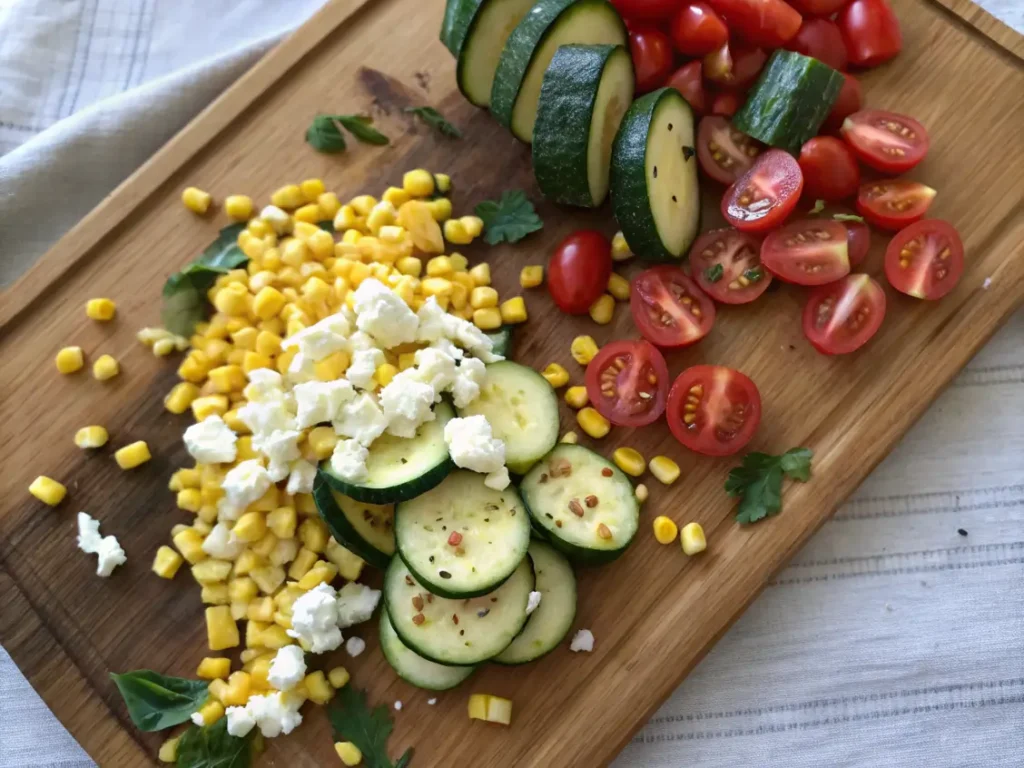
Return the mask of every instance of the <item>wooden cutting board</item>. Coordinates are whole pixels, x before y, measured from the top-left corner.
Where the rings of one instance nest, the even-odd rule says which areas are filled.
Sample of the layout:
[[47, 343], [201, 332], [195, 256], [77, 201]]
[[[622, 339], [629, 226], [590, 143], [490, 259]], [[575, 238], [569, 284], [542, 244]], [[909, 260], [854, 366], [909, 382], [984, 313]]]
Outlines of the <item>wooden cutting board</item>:
[[[405, 169], [423, 166], [452, 174], [457, 212], [517, 186], [539, 201], [526, 148], [460, 98], [454, 86], [452, 61], [437, 39], [442, 4], [398, 0], [335, 0], [254, 68], [57, 244], [0, 302], [0, 640], [50, 707], [101, 766], [150, 765], [163, 736], [134, 730], [107, 673], [145, 667], [189, 677], [207, 650], [198, 590], [184, 570], [171, 584], [148, 573], [154, 551], [185, 517], [166, 488], [169, 473], [188, 460], [180, 439], [187, 422], [164, 411], [161, 398], [175, 381], [175, 362], [157, 360], [133, 338], [138, 327], [159, 323], [159, 290], [167, 274], [198, 254], [226, 221], [221, 213], [199, 221], [177, 202], [181, 188], [192, 183], [222, 198], [243, 191], [263, 201], [281, 184], [319, 175], [344, 197], [396, 183]], [[375, 702], [403, 701], [392, 745], [416, 747], [415, 766], [576, 766], [588, 768], [610, 761], [773, 575], [886, 454], [946, 384], [1024, 298], [1024, 219], [1020, 205], [1024, 168], [1024, 39], [965, 0], [896, 0], [904, 32], [904, 52], [894, 63], [863, 75], [867, 104], [909, 113], [929, 127], [933, 151], [910, 175], [940, 190], [932, 214], [956, 222], [966, 245], [966, 272], [956, 291], [939, 303], [920, 303], [887, 289], [888, 313], [882, 330], [864, 351], [838, 360], [817, 355], [800, 333], [803, 291], [785, 286], [748, 307], [722, 307], [714, 333], [695, 348], [668, 356], [672, 374], [700, 361], [731, 365], [755, 378], [765, 402], [764, 420], [751, 449], [779, 452], [801, 444], [815, 449], [814, 479], [786, 489], [783, 514], [753, 527], [739, 528], [721, 484], [733, 461], [699, 458], [681, 449], [662, 424], [636, 432], [618, 428], [594, 447], [607, 454], [619, 443], [677, 458], [684, 478], [669, 489], [653, 480], [640, 534], [626, 556], [602, 569], [582, 570], [577, 627], [590, 627], [598, 640], [593, 654], [571, 654], [566, 646], [522, 669], [487, 668], [431, 708], [428, 695], [396, 680], [365, 628], [371, 651], [354, 661], [339, 653], [325, 663], [345, 663]], [[583, 371], [569, 357], [569, 341], [579, 332], [593, 333], [599, 343], [634, 334], [628, 310], [621, 304], [611, 327], [558, 314], [542, 289], [527, 292], [531, 321], [518, 335], [516, 358], [536, 366], [560, 360], [579, 383]], [[464, 249], [473, 261], [488, 259], [502, 293], [517, 293], [520, 266], [543, 261], [563, 235], [584, 225], [614, 231], [607, 211], [578, 214], [540, 203], [545, 230], [515, 247]], [[372, 111], [393, 144], [382, 149], [355, 144], [341, 156], [317, 155], [302, 140], [314, 113]], [[298, 734], [272, 742], [263, 765], [334, 765], [330, 733], [323, 713], [313, 711]], [[130, 560], [108, 581], [94, 576], [95, 561], [76, 550], [74, 515], [83, 508], [124, 545]], [[122, 360], [123, 374], [108, 383], [56, 374], [51, 360], [59, 346], [81, 344], [91, 359], [108, 352]], [[656, 513], [703, 524], [710, 549], [697, 559], [656, 544], [648, 528]], [[509, 696], [516, 704], [510, 729], [467, 720], [465, 699], [472, 690]], [[402, 113], [403, 106], [434, 104], [466, 133], [462, 141], [444, 140]], [[30, 480], [43, 472], [69, 486], [68, 499], [54, 511], [27, 495]], [[155, 460], [129, 474], [118, 470], [111, 451], [137, 438], [149, 441]], [[87, 455], [71, 443], [77, 427], [103, 423], [113, 435], [109, 448]], [[95, 295], [118, 300], [117, 322], [97, 325], [84, 317], [83, 303]], [[880, 279], [884, 237], [875, 234], [868, 270]], [[705, 226], [717, 225], [718, 190], [708, 185]]]

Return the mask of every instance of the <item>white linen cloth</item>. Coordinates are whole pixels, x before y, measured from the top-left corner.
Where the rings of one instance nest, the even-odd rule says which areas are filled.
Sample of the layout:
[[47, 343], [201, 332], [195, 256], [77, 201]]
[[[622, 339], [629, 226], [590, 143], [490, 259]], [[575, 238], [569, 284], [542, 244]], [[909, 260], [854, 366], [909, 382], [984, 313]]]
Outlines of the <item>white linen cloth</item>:
[[[752, 606], [619, 757], [615, 768], [672, 766], [821, 768], [858, 767], [998, 768], [1024, 765], [1024, 313], [1018, 313], [946, 392], [892, 454]], [[321, 0], [220, 0], [213, 14], [210, 0], [0, 0], [0, 285], [8, 284], [280, 37], [319, 6]], [[31, 689], [6, 653], [0, 648], [0, 768], [94, 765]], [[1024, 4], [1018, 0], [990, 0], [984, 4], [1017, 29], [1024, 29]]]

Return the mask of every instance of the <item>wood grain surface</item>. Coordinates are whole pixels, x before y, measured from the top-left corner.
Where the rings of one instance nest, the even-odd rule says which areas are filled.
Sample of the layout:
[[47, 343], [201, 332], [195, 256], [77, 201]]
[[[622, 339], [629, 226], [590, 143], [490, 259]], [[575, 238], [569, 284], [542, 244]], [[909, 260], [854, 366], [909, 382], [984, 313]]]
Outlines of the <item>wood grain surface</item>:
[[[207, 650], [198, 590], [184, 571], [171, 584], [148, 573], [153, 554], [183, 516], [165, 486], [170, 472], [188, 460], [180, 439], [187, 422], [164, 411], [161, 397], [175, 383], [174, 362], [157, 360], [133, 338], [137, 328], [159, 322], [159, 290], [167, 274], [195, 256], [226, 222], [221, 214], [200, 222], [177, 202], [181, 188], [194, 183], [217, 196], [246, 191], [262, 202], [281, 184], [319, 175], [344, 197], [394, 184], [407, 168], [425, 166], [452, 174], [456, 212], [515, 186], [540, 199], [532, 180], [529, 152], [488, 117], [463, 101], [454, 87], [452, 61], [437, 39], [441, 2], [335, 0], [253, 69], [55, 246], [0, 302], [0, 641], [71, 733], [102, 766], [143, 765], [153, 761], [162, 736], [135, 731], [107, 673], [145, 667], [189, 677]], [[336, 653], [318, 663], [344, 663], [376, 702], [403, 701], [392, 744], [416, 746], [415, 766], [596, 766], [609, 761], [795, 551], [885, 455], [961, 367], [1024, 298], [1022, 38], [963, 0], [897, 0], [905, 50], [895, 62], [863, 75], [867, 104], [911, 113], [929, 127], [933, 151], [910, 175], [940, 190], [932, 214], [953, 221], [964, 235], [967, 269], [958, 289], [939, 303], [920, 303], [887, 289], [888, 311], [882, 330], [864, 351], [838, 360], [819, 356], [799, 330], [804, 294], [791, 285], [772, 291], [751, 307], [722, 307], [714, 333], [695, 348], [668, 356], [672, 374], [701, 361], [735, 366], [756, 379], [765, 402], [762, 429], [750, 448], [775, 452], [804, 444], [816, 450], [813, 482], [787, 487], [782, 515], [748, 529], [736, 526], [722, 484], [732, 461], [699, 458], [682, 450], [662, 425], [634, 432], [618, 428], [595, 448], [608, 454], [619, 443], [678, 459], [684, 478], [669, 490], [652, 481], [639, 537], [624, 558], [602, 569], [582, 570], [577, 627], [590, 627], [598, 640], [594, 654], [572, 654], [563, 646], [538, 663], [514, 670], [487, 668], [430, 708], [423, 693], [397, 680], [374, 645], [375, 629], [362, 630], [372, 649], [356, 661]], [[620, 305], [613, 325], [602, 327], [557, 313], [541, 289], [527, 293], [531, 319], [518, 336], [516, 358], [536, 366], [560, 360], [579, 383], [583, 371], [569, 358], [569, 340], [585, 330], [602, 342], [634, 334], [627, 309]], [[502, 293], [516, 293], [520, 266], [543, 261], [562, 236], [584, 225], [614, 231], [608, 212], [576, 213], [539, 203], [545, 229], [516, 247], [475, 245], [465, 251], [472, 261], [489, 260]], [[314, 113], [372, 110], [392, 144], [384, 149], [355, 145], [342, 156], [317, 155], [301, 140]], [[273, 740], [262, 764], [296, 767], [334, 764], [327, 718], [307, 709], [307, 723], [292, 737]], [[94, 576], [95, 560], [76, 550], [74, 514], [85, 508], [122, 541], [130, 560], [107, 581]], [[694, 560], [655, 543], [648, 526], [656, 514], [703, 523], [709, 551]], [[122, 360], [122, 374], [110, 382], [56, 374], [51, 360], [59, 346], [81, 344], [90, 360], [108, 352]], [[514, 725], [506, 729], [467, 720], [464, 707], [470, 691], [507, 695], [515, 701]], [[433, 104], [466, 132], [463, 141], [443, 140], [401, 112], [403, 106]], [[36, 474], [51, 475], [69, 486], [68, 499], [55, 510], [36, 503], [25, 490]], [[129, 474], [115, 468], [113, 450], [138, 438], [148, 440], [155, 459]], [[103, 423], [113, 436], [109, 447], [87, 455], [72, 444], [76, 428]], [[106, 295], [118, 301], [117, 322], [97, 325], [84, 318], [84, 301]], [[867, 270], [880, 277], [884, 237], [875, 234]], [[719, 224], [716, 188], [706, 194], [705, 227]]]

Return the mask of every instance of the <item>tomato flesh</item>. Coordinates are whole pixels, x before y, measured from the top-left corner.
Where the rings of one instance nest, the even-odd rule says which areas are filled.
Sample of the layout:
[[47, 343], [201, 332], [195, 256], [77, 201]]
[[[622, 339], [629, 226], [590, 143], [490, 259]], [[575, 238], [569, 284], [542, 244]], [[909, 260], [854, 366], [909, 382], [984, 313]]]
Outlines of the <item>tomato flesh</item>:
[[797, 11], [805, 16], [829, 16], [837, 11], [844, 5], [847, 0], [788, 0], [789, 4], [793, 6]]
[[843, 141], [829, 136], [818, 136], [807, 141], [801, 149], [798, 161], [804, 178], [804, 195], [813, 200], [821, 199], [832, 202], [851, 197], [856, 194], [860, 179], [860, 171], [853, 153]]
[[887, 279], [896, 290], [916, 298], [930, 300], [940, 299], [952, 291], [961, 278], [964, 267], [964, 253], [962, 241], [956, 229], [949, 223], [938, 219], [921, 221], [907, 227], [896, 234], [887, 247], [884, 266]]
[[837, 25], [832, 21], [821, 18], [805, 19], [796, 36], [786, 44], [786, 48], [820, 60], [837, 71], [845, 70], [848, 59], [845, 43]]
[[761, 251], [761, 259], [764, 265], [772, 274], [786, 282], [808, 286], [822, 285], [842, 278], [850, 272], [848, 252], [848, 232], [842, 223], [828, 219], [800, 219], [772, 232], [765, 238]]
[[796, 35], [802, 22], [801, 15], [783, 0], [707, 0], [713, 9], [727, 20], [728, 27], [752, 44], [775, 49], [783, 46]]
[[870, 223], [880, 228], [892, 230], [898, 230], [923, 218], [937, 194], [936, 190], [918, 182], [900, 179], [886, 179], [866, 183], [860, 186], [857, 197], [857, 210]]
[[860, 110], [862, 105], [863, 98], [862, 89], [859, 82], [854, 76], [847, 73], [839, 73], [843, 75], [844, 81], [836, 101], [822, 126], [821, 132], [834, 133], [839, 132], [846, 117]]
[[671, 431], [678, 441], [687, 448], [703, 455], [720, 457], [735, 454], [747, 445], [755, 434], [760, 422], [762, 408], [760, 395], [754, 382], [741, 372], [723, 366], [699, 365], [686, 369], [673, 384], [668, 398], [667, 418]]
[[671, 41], [667, 35], [658, 29], [648, 26], [640, 26], [633, 29], [629, 36], [631, 53], [635, 69], [636, 89], [639, 94], [659, 88], [666, 83], [674, 62], [674, 54]]
[[847, 230], [848, 244], [848, 259], [851, 270], [858, 268], [866, 259], [870, 249], [870, 229], [864, 222], [856, 221], [843, 221], [842, 223]]
[[702, 290], [716, 301], [726, 304], [745, 304], [753, 301], [765, 292], [771, 282], [771, 274], [762, 266], [760, 254], [761, 243], [755, 236], [732, 229], [721, 229], [708, 232], [698, 238], [691, 249], [689, 257], [693, 277]]
[[622, 16], [628, 19], [642, 19], [655, 20], [668, 18], [676, 12], [681, 4], [681, 0], [611, 0], [613, 4]]
[[701, 119], [698, 128], [697, 153], [701, 169], [714, 180], [727, 185], [732, 183], [749, 170], [762, 149], [760, 143], [735, 129], [728, 120], [720, 116], [707, 116]]
[[659, 418], [664, 411], [667, 399], [669, 374], [664, 357], [654, 346], [645, 341], [620, 340], [605, 345], [587, 367], [585, 382], [590, 403], [613, 424], [633, 427], [647, 425]]
[[710, 6], [703, 2], [689, 2], [682, 6], [672, 19], [671, 26], [671, 35], [677, 50], [684, 55], [698, 57], [706, 55], [723, 45], [728, 39], [728, 30], [723, 20]]
[[646, 339], [659, 347], [670, 348], [686, 346], [695, 343], [708, 334], [715, 320], [715, 305], [680, 268], [672, 266], [660, 266], [644, 271], [634, 279], [631, 285], [630, 306], [635, 325]]
[[922, 124], [910, 117], [880, 110], [862, 110], [846, 117], [841, 128], [841, 134], [858, 158], [868, 166], [888, 174], [902, 173], [912, 168], [924, 159], [930, 144], [927, 132]]
[[754, 82], [767, 59], [767, 55], [762, 49], [738, 46], [734, 43], [726, 42], [719, 48], [703, 57], [703, 69], [704, 77], [719, 86], [730, 88], [743, 88]]
[[733, 116], [738, 110], [746, 96], [736, 91], [724, 91], [716, 94], [712, 100], [710, 110], [711, 114], [727, 117]]
[[845, 42], [850, 62], [855, 65], [863, 67], [873, 67], [894, 57], [900, 52], [902, 45], [902, 37], [899, 22], [887, 0], [852, 0], [837, 14], [837, 24]]
[[759, 156], [751, 168], [727, 189], [721, 204], [722, 214], [732, 226], [744, 231], [761, 232], [771, 229], [782, 223], [796, 205], [803, 187], [803, 176], [796, 159], [782, 150], [770, 149]]
[[848, 354], [858, 349], [868, 342], [879, 330], [885, 315], [886, 301], [884, 291], [876, 281], [866, 274], [851, 274], [843, 279], [820, 287], [811, 294], [803, 314], [803, 330], [806, 337], [817, 350], [828, 355]]
[[702, 78], [702, 61], [694, 60], [682, 66], [671, 75], [666, 83], [667, 87], [674, 88], [681, 93], [694, 111], [699, 116], [704, 114], [706, 110], [706, 96]]
[[592, 230], [582, 230], [568, 236], [559, 246], [549, 261], [547, 287], [555, 303], [563, 312], [571, 314], [585, 314], [593, 303], [605, 292], [612, 268], [611, 244], [605, 234]]

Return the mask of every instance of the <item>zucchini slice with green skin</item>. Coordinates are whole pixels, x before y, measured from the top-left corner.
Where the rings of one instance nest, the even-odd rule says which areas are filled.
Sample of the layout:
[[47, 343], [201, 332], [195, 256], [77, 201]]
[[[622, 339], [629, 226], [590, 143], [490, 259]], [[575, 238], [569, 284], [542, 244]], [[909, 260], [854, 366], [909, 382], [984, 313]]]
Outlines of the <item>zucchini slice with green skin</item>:
[[587, 207], [598, 207], [608, 194], [610, 162], [613, 140], [633, 97], [635, 78], [630, 53], [622, 46], [600, 45], [564, 45], [557, 50], [543, 79], [533, 136], [532, 152], [535, 177], [545, 196], [558, 203]]
[[554, 547], [576, 562], [593, 565], [611, 561], [622, 554], [635, 536], [639, 523], [639, 505], [632, 485], [626, 475], [612, 463], [585, 447], [571, 444], [560, 444], [525, 476], [520, 485], [520, 492], [531, 516]]
[[541, 602], [530, 616], [525, 628], [502, 653], [492, 660], [497, 663], [511, 665], [526, 663], [541, 657], [557, 647], [569, 632], [575, 618], [577, 601], [576, 582], [572, 566], [564, 556], [548, 544], [535, 540], [529, 546], [529, 555], [533, 564], [535, 576], [535, 591], [541, 593]]
[[535, 580], [530, 559], [525, 557], [509, 579], [492, 593], [474, 598], [453, 600], [436, 596], [416, 581], [402, 559], [395, 557], [385, 574], [384, 597], [389, 618], [396, 633], [406, 646], [426, 659], [449, 666], [466, 666], [478, 664], [500, 654], [521, 631], [528, 618], [526, 611], [530, 592], [534, 589]]
[[459, 416], [484, 415], [491, 425], [493, 436], [505, 442], [507, 467], [512, 473], [523, 474], [557, 444], [559, 424], [558, 399], [550, 384], [535, 370], [511, 361], [503, 361], [487, 365], [485, 378], [479, 397], [467, 407], [459, 410]]
[[394, 505], [378, 505], [358, 501], [333, 489], [321, 471], [317, 477], [314, 485], [313, 496], [319, 515], [328, 526], [332, 535], [339, 543], [371, 565], [381, 569], [386, 569], [396, 549], [394, 525]]
[[462, 470], [451, 473], [440, 485], [416, 498], [401, 503], [396, 507], [395, 538], [397, 550], [416, 580], [436, 595], [454, 599], [480, 596], [491, 592], [508, 579], [526, 555], [530, 540], [530, 520], [518, 492], [511, 486], [501, 491], [486, 487], [483, 474]]
[[750, 90], [746, 101], [732, 118], [732, 123], [736, 129], [771, 146], [778, 147], [798, 156], [803, 144], [816, 135], [838, 97], [844, 81], [841, 74], [819, 60], [791, 51], [777, 50], [771, 57], [756, 83]]
[[500, 57], [510, 35], [531, 8], [535, 0], [450, 0], [442, 27], [442, 41], [457, 56], [456, 78], [459, 89], [467, 99], [476, 106], [486, 108], [490, 103], [493, 81]]
[[672, 261], [683, 258], [700, 229], [700, 201], [693, 112], [685, 99], [674, 88], [663, 88], [645, 95], [633, 103], [622, 122], [613, 147], [611, 169], [611, 191], [613, 210], [630, 249], [639, 257], [653, 261]]
[[544, 75], [558, 48], [567, 44], [608, 44], [626, 46], [629, 35], [615, 8], [606, 0], [538, 0], [508, 38], [495, 72], [490, 101], [491, 110], [498, 122], [510, 129], [517, 138], [528, 143], [532, 141], [538, 103]]
[[476, 669], [472, 666], [445, 666], [429, 660], [417, 654], [403, 643], [391, 624], [387, 611], [381, 611], [379, 626], [379, 639], [382, 652], [390, 665], [403, 680], [421, 689], [436, 691], [444, 691], [455, 687], [468, 678]]
[[491, 340], [493, 345], [492, 350], [493, 354], [507, 358], [511, 357], [514, 331], [514, 325], [504, 325], [495, 331], [486, 334]]
[[320, 475], [335, 489], [357, 501], [373, 504], [388, 504], [416, 497], [439, 484], [454, 467], [444, 437], [444, 427], [454, 415], [452, 408], [445, 400], [434, 406], [435, 420], [422, 424], [414, 438], [400, 438], [385, 434], [377, 438], [370, 447], [367, 462], [368, 478], [360, 483], [351, 483], [333, 472], [330, 458], [320, 463]]

